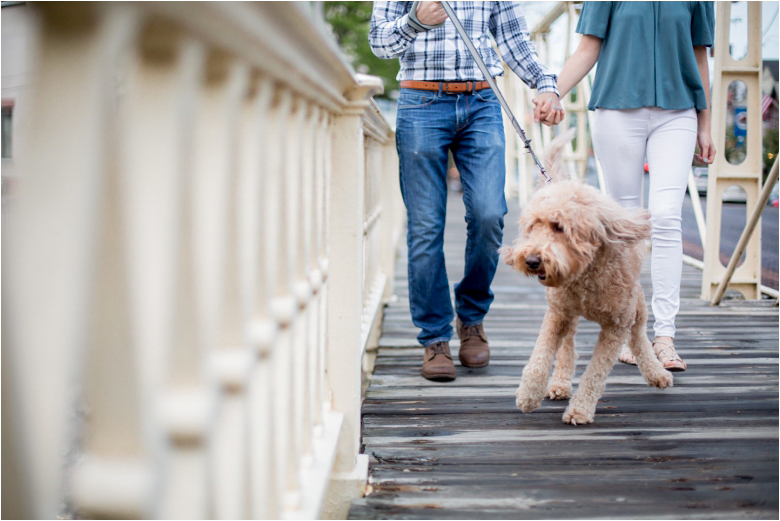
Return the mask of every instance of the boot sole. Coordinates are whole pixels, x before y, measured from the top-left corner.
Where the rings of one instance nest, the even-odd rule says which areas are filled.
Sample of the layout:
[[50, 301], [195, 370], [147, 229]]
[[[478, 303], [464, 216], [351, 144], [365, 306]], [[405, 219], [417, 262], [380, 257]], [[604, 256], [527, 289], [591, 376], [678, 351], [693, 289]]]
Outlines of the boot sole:
[[444, 375], [440, 374], [432, 375], [427, 375], [424, 373], [422, 373], [422, 376], [427, 379], [433, 381], [451, 381], [455, 379], [457, 375]]
[[489, 365], [489, 360], [483, 364], [479, 365], [470, 365], [466, 363], [462, 360], [460, 360], [462, 366], [469, 368], [483, 368]]

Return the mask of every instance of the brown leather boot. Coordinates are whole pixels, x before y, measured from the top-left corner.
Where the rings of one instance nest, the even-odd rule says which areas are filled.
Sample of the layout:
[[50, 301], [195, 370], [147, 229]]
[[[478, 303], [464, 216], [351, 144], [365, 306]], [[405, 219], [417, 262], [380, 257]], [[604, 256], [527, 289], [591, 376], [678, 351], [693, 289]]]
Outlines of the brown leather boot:
[[471, 368], [481, 368], [488, 365], [490, 356], [489, 349], [488, 340], [484, 332], [483, 325], [481, 324], [469, 326], [464, 326], [458, 317], [457, 324], [457, 329], [461, 344], [459, 355], [460, 362], [463, 366]]
[[437, 342], [425, 347], [424, 360], [422, 370], [422, 374], [426, 379], [438, 381], [447, 381], [454, 380], [456, 376], [456, 371], [451, 356], [448, 342]]

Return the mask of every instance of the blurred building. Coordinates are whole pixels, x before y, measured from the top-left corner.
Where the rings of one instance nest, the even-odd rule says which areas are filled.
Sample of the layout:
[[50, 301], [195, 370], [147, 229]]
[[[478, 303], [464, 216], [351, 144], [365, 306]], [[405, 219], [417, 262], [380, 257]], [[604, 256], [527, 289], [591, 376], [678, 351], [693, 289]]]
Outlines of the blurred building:
[[24, 141], [26, 114], [29, 108], [28, 100], [30, 95], [29, 89], [33, 64], [31, 44], [32, 26], [28, 5], [24, 2], [2, 2], [2, 27], [0, 33], [2, 40], [2, 187], [3, 208], [7, 204], [15, 179], [18, 174], [18, 157]]

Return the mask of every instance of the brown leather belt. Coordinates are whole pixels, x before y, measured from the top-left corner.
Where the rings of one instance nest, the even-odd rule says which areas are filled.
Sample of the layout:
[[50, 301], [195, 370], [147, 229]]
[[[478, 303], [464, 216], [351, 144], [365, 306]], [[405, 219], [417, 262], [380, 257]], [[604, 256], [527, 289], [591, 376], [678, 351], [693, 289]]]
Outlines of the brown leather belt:
[[446, 82], [424, 81], [418, 81], [406, 80], [400, 82], [401, 88], [407, 88], [432, 91], [439, 91], [441, 85], [442, 92], [452, 93], [463, 92], [471, 92], [472, 88], [477, 91], [490, 87], [488, 81], [476, 82], [469, 81], [465, 82]]

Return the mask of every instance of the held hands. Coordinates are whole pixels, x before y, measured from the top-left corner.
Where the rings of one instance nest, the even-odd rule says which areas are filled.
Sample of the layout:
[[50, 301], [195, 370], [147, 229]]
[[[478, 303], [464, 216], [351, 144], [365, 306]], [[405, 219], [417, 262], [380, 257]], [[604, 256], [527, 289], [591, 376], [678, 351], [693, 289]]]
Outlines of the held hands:
[[437, 25], [447, 20], [448, 16], [445, 11], [440, 2], [428, 1], [423, 1], [418, 4], [416, 14], [418, 21], [426, 25]]
[[534, 105], [534, 121], [543, 123], [548, 126], [552, 126], [558, 124], [563, 119], [564, 113], [559, 97], [553, 92], [545, 92], [538, 95], [533, 101]]

